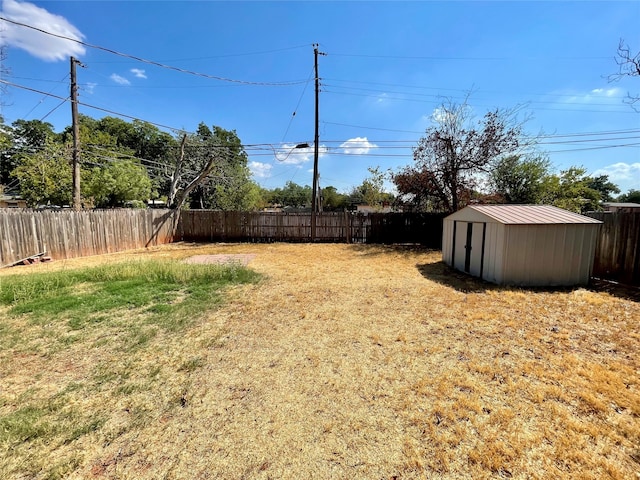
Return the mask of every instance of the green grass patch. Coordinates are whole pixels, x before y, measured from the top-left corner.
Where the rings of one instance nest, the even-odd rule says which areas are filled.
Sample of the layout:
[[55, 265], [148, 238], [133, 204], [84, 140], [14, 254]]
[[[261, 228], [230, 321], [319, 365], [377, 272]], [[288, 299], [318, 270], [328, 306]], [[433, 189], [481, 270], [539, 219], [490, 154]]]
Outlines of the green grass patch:
[[[220, 303], [222, 290], [227, 286], [257, 281], [259, 275], [245, 267], [234, 265], [193, 265], [170, 261], [153, 260], [115, 264], [83, 269], [42, 273], [20, 276], [0, 277], [0, 305], [7, 306], [9, 315], [27, 315], [31, 323], [45, 325], [66, 323], [66, 330], [77, 333], [61, 335], [61, 343], [71, 344], [77, 341], [80, 331], [101, 326], [118, 324], [126, 330], [125, 350], [145, 344], [157, 334], [157, 330], [143, 326], [154, 325], [170, 331], [177, 331], [188, 325], [201, 314]], [[0, 324], [0, 331], [8, 341], [7, 328]]]
[[7, 415], [0, 417], [0, 443], [15, 444], [25, 442], [40, 437], [44, 437], [52, 431], [52, 425], [43, 420], [47, 413], [46, 409], [32, 406], [28, 406], [17, 410]]
[[[83, 457], [72, 452], [89, 436], [99, 438], [104, 444], [132, 429], [141, 428], [161, 410], [183, 407], [180, 401], [188, 387], [188, 375], [204, 365], [204, 358], [197, 355], [185, 358], [168, 368], [168, 359], [158, 360], [166, 346], [178, 340], [184, 331], [222, 303], [228, 287], [259, 281], [260, 276], [247, 268], [235, 265], [192, 265], [170, 260], [147, 260], [78, 269], [0, 277], [0, 376], [16, 371], [12, 361], [22, 357], [36, 369], [38, 365], [46, 365], [44, 372], [32, 375], [33, 387], [25, 388], [16, 380], [0, 398], [0, 478], [64, 478], [75, 469]], [[13, 365], [3, 371], [3, 362]]]

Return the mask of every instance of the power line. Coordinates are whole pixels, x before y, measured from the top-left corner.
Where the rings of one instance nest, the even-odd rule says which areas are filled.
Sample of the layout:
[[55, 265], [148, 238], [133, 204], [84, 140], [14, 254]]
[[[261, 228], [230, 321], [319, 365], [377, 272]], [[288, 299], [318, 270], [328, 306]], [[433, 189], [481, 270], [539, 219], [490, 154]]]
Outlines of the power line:
[[[386, 94], [390, 93], [394, 94], [424, 97], [442, 98], [442, 95], [436, 94], [415, 93], [409, 92], [365, 88], [355, 87], [351, 87], [329, 84], [324, 84], [324, 86], [329, 87], [349, 90], [353, 90], [369, 92], [376, 92]], [[559, 102], [549, 101], [542, 101], [532, 100], [525, 103], [530, 104], [550, 104], [555, 105]], [[589, 105], [602, 106], [613, 106], [609, 103], [597, 103], [589, 102]], [[626, 97], [621, 96], [619, 97], [610, 97], [608, 98], [621, 99]], [[349, 93], [347, 92], [334, 92], [337, 93]], [[575, 98], [575, 95], [571, 96]]]
[[[539, 138], [567, 138], [589, 136], [620, 135], [640, 133], [640, 129], [629, 129], [625, 130], [619, 130], [592, 132], [543, 135]], [[81, 102], [77, 102], [80, 105], [127, 118], [144, 122], [176, 132], [182, 129], [146, 120], [133, 116]], [[640, 138], [636, 136], [622, 137], [570, 140], [559, 142], [538, 142], [542, 144], [568, 144], [601, 141], [614, 141]], [[62, 101], [54, 110], [67, 101], [68, 97], [64, 98], [56, 95], [0, 79], [0, 83], [62, 100]], [[557, 153], [635, 146], [639, 143], [630, 143], [628, 144], [606, 145], [577, 149], [572, 149], [553, 151], [547, 153]], [[241, 144], [242, 148], [249, 152], [256, 151], [273, 150], [276, 144], [264, 143], [262, 144]], [[414, 131], [388, 129], [331, 122], [322, 123], [358, 128], [410, 133], [425, 133]], [[407, 155], [357, 153], [348, 153], [332, 151], [327, 153], [353, 156], [362, 155], [386, 157], [391, 156], [405, 156]], [[367, 140], [371, 143], [412, 143], [416, 140]], [[413, 145], [383, 147], [377, 146], [377, 148], [412, 148]], [[327, 140], [323, 143], [344, 143], [349, 140]], [[202, 145], [201, 148], [228, 148], [223, 145], [213, 146]], [[272, 156], [272, 153], [251, 153], [252, 156]], [[350, 148], [358, 148], [356, 145]]]
[[295, 108], [289, 121], [286, 129], [281, 141], [281, 143], [284, 141], [292, 123], [292, 122], [296, 115], [298, 109], [306, 91], [308, 85], [313, 75], [314, 71], [314, 66], [312, 68], [305, 84], [302, 92]]
[[[250, 52], [231, 54], [226, 54], [216, 55], [197, 57], [183, 58], [173, 59], [164, 59], [159, 61], [167, 62], [188, 61], [200, 60], [204, 60], [218, 58], [231, 58], [235, 57], [248, 56], [261, 55], [280, 52], [293, 50], [297, 49], [306, 48], [310, 46], [310, 44], [304, 44], [295, 46], [269, 50], [254, 52]], [[91, 62], [93, 63], [108, 64], [119, 63], [123, 62], [109, 62], [104, 61], [100, 62]]]
[[31, 29], [47, 35], [73, 42], [87, 47], [100, 50], [119, 56], [137, 61], [143, 63], [167, 69], [200, 77], [221, 81], [241, 84], [245, 85], [264, 86], [287, 86], [301, 84], [306, 81], [267, 82], [257, 82], [247, 81], [216, 76], [184, 69], [168, 65], [117, 51], [104, 47], [87, 43], [80, 40], [50, 32], [30, 25], [5, 18], [0, 16], [0, 20], [16, 25]]
[[538, 144], [548, 145], [553, 144], [565, 144], [584, 143], [588, 142], [611, 141], [615, 141], [633, 139], [640, 139], [640, 136], [632, 136], [630, 137], [618, 137], [608, 138], [586, 139], [575, 140], [559, 141], [546, 141], [538, 142]]
[[[76, 104], [115, 115], [133, 120], [136, 120], [148, 123], [152, 125], [170, 130], [176, 132], [184, 132], [184, 130], [184, 129], [166, 125], [119, 112], [78, 101]], [[60, 96], [10, 82], [0, 79], [0, 83], [10, 86], [41, 94], [64, 101], [68, 101], [68, 97], [64, 98]], [[254, 147], [265, 146], [272, 147], [272, 144], [241, 144], [242, 148], [249, 147]], [[204, 148], [221, 148], [227, 146], [201, 146]], [[186, 133], [194, 133], [192, 132], [185, 132]]]
[[[53, 93], [53, 91], [59, 86], [54, 86], [48, 94], [43, 96], [36, 104], [33, 108], [31, 108], [29, 112], [23, 116], [23, 118], [27, 118], [38, 106], [44, 102], [49, 94]], [[66, 74], [59, 82], [55, 82], [60, 84], [65, 81], [69, 74]]]
[[640, 133], [640, 129], [630, 129], [626, 130], [601, 131], [593, 132], [574, 133], [564, 134], [556, 134], [542, 135], [541, 138], [556, 138], [575, 137], [584, 136], [607, 135], [613, 135], [635, 133]]
[[[623, 134], [640, 133], [640, 129], [628, 129], [624, 130], [613, 130], [607, 131], [585, 132], [561, 134], [547, 134], [539, 135], [538, 138], [554, 138], [577, 137], [585, 136], [608, 135], [616, 135]], [[323, 121], [324, 124], [350, 127], [354, 128], [404, 133], [415, 133], [424, 135], [425, 131], [404, 130], [398, 129], [392, 129], [377, 127], [358, 125], [343, 123]]]
[[596, 150], [613, 148], [632, 147], [636, 146], [640, 146], [640, 143], [631, 143], [627, 144], [623, 144], [606, 146], [602, 146], [583, 148], [574, 149], [558, 150], [546, 152], [549, 153], [557, 153], [574, 152], [579, 151]]
[[323, 121], [322, 124], [333, 125], [351, 127], [355, 128], [375, 130], [384, 131], [396, 132], [401, 133], [411, 133], [424, 134], [424, 131], [415, 131], [407, 130], [393, 129], [374, 127], [357, 125], [341, 123]]
[[354, 54], [344, 53], [329, 53], [330, 56], [345, 57], [378, 58], [397, 59], [420, 60], [449, 60], [472, 61], [494, 61], [517, 60], [598, 60], [609, 59], [609, 57], [524, 57], [520, 56], [516, 57], [475, 57], [453, 56], [417, 56], [395, 55]]
[[[133, 116], [117, 112], [107, 109], [100, 107], [95, 106], [78, 101], [77, 103], [86, 107], [91, 108], [134, 120], [144, 121], [153, 125], [175, 131], [181, 131], [181, 129], [149, 121]], [[6, 85], [30, 91], [41, 94], [47, 95], [53, 98], [66, 101], [66, 98], [21, 85], [10, 82], [0, 79], [0, 83], [6, 84]]]
[[68, 97], [63, 100], [56, 106], [52, 109], [40, 119], [40, 121], [44, 121], [47, 117], [61, 106], [67, 101], [69, 100], [69, 97]]
[[[393, 83], [377, 82], [357, 80], [349, 80], [325, 77], [324, 80], [338, 82], [371, 85], [376, 85], [394, 87], [399, 87], [424, 90], [447, 91], [461, 92], [468, 94], [470, 90], [474, 93], [491, 93], [504, 94], [504, 91], [489, 90], [459, 89], [440, 87], [432, 87], [420, 85], [414, 85]], [[519, 95], [529, 95], [553, 97], [568, 97], [572, 98], [578, 96], [574, 94], [544, 93], [526, 92], [512, 92]], [[616, 96], [607, 98], [625, 98]]]
[[[634, 111], [620, 110], [602, 110], [574, 109], [552, 108], [536, 107], [536, 110], [564, 111], [575, 112], [613, 113], [630, 114], [638, 114]], [[329, 90], [323, 90], [323, 92], [341, 95], [375, 98], [380, 99], [380, 95], [372, 95], [352, 93]], [[383, 100], [396, 100], [414, 102], [435, 104], [439, 104], [441, 102], [406, 98], [384, 96]], [[476, 105], [479, 106], [487, 106], [485, 105]]]

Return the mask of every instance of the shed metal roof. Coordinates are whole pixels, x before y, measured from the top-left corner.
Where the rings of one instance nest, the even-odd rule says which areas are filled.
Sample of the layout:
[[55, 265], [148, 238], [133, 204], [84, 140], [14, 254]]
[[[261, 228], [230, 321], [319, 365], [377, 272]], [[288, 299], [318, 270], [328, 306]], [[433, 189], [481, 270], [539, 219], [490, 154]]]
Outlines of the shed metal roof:
[[594, 224], [603, 223], [598, 220], [562, 209], [548, 205], [474, 205], [466, 208], [474, 210], [504, 224]]

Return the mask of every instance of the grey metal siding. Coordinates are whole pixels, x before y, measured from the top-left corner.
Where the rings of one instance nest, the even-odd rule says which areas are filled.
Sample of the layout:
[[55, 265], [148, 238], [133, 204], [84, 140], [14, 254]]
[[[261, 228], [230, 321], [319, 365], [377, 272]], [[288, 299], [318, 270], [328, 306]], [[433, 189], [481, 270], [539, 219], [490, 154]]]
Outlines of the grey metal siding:
[[453, 220], [449, 220], [445, 219], [443, 222], [443, 232], [442, 249], [443, 261], [448, 265], [452, 265], [452, 255], [453, 233]]
[[507, 225], [507, 246], [505, 258], [505, 269], [503, 283], [529, 286], [540, 285], [559, 286], [588, 284], [592, 265], [597, 225], [580, 224], [564, 225]]

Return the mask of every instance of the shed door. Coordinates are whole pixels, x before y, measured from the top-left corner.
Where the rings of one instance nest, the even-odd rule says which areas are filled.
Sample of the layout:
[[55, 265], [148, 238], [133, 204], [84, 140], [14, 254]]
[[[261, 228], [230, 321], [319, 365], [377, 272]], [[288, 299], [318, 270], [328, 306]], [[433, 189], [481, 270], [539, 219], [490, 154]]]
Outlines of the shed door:
[[455, 256], [453, 260], [453, 264], [456, 269], [466, 272], [474, 276], [480, 277], [482, 273], [483, 249], [483, 239], [485, 223], [466, 222], [458, 221], [455, 229], [454, 248]]

